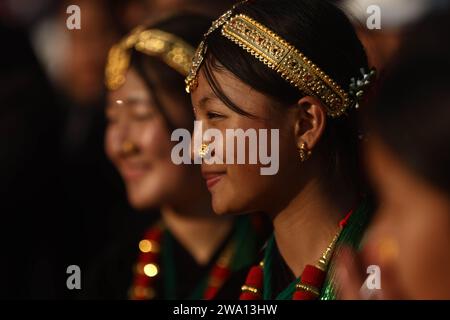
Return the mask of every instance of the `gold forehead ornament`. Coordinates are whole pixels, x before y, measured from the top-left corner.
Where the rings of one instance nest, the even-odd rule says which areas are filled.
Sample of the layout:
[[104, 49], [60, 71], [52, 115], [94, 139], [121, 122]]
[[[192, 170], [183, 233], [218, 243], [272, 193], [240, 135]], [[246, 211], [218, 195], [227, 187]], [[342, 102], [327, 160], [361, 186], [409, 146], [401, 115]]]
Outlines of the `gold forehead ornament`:
[[332, 117], [338, 117], [346, 112], [349, 107], [357, 104], [357, 100], [361, 98], [364, 87], [368, 85], [375, 74], [374, 70], [363, 74], [363, 81], [352, 79], [351, 89], [348, 93], [344, 90], [330, 77], [298, 50], [265, 26], [245, 15], [241, 14], [232, 17], [231, 9], [214, 22], [212, 26], [205, 35], [205, 39], [197, 48], [189, 74], [186, 79], [186, 92], [191, 92], [197, 87], [197, 76], [207, 51], [206, 37], [217, 29], [222, 27], [221, 34], [228, 39], [236, 44], [276, 72], [283, 78], [305, 94], [318, 98], [327, 108], [327, 114]]
[[193, 47], [178, 37], [170, 33], [157, 29], [146, 29], [141, 26], [135, 29], [127, 36], [122, 40], [111, 48], [109, 52], [105, 72], [105, 79], [106, 85], [109, 90], [115, 90], [124, 84], [126, 72], [128, 70], [130, 63], [131, 50], [133, 49], [140, 52], [160, 59], [165, 63], [183, 76], [186, 76], [189, 72], [191, 64], [195, 51]]

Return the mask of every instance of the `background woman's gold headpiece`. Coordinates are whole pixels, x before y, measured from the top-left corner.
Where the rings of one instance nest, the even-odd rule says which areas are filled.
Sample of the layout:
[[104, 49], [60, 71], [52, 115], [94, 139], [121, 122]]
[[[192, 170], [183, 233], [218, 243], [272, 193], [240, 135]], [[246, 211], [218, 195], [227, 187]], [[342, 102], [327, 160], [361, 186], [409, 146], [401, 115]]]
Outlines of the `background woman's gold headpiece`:
[[125, 81], [125, 75], [129, 67], [130, 61], [131, 49], [134, 49], [142, 53], [159, 58], [169, 66], [178, 72], [183, 76], [187, 76], [189, 72], [191, 64], [195, 51], [193, 47], [178, 37], [170, 33], [157, 29], [145, 29], [142, 27], [138, 27], [121, 41], [110, 49], [108, 56], [105, 73], [105, 79], [106, 85], [109, 90], [115, 90], [122, 86]]
[[[261, 24], [246, 15], [240, 14], [233, 17], [231, 11], [229, 11], [213, 24], [213, 28], [208, 31], [207, 35], [216, 29], [222, 27], [221, 31], [222, 35], [238, 45], [269, 67], [281, 75], [282, 78], [289, 82], [303, 92], [304, 94], [313, 96], [319, 99], [326, 107], [328, 115], [332, 117], [337, 117], [343, 114], [348, 108], [356, 103], [356, 99], [344, 90], [331, 78], [298, 50], [273, 32]], [[187, 92], [191, 92], [197, 85], [197, 76], [207, 50], [208, 49], [204, 41], [199, 47], [194, 57], [190, 72], [186, 80], [186, 88]], [[372, 72], [368, 81], [375, 74]]]

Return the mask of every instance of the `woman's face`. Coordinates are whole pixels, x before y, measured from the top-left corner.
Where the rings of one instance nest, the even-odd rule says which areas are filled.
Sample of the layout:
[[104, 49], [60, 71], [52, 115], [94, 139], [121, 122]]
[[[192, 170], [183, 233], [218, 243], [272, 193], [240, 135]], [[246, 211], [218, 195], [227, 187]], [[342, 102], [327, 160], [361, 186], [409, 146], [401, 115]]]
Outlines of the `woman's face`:
[[[407, 298], [415, 299], [450, 298], [450, 226], [450, 201], [447, 195], [434, 188], [411, 171], [384, 146], [382, 142], [374, 137], [368, 148], [367, 160], [373, 182], [380, 199], [380, 207], [373, 225], [369, 231], [366, 250], [371, 262], [379, 265], [381, 269], [381, 281], [382, 287], [394, 287], [392, 290], [408, 294]], [[383, 271], [390, 276], [383, 285]]]
[[[225, 139], [227, 129], [241, 129], [245, 131], [249, 129], [279, 129], [279, 138], [277, 142], [280, 151], [275, 155], [276, 150], [272, 144], [268, 144], [268, 154], [279, 158], [279, 171], [273, 175], [261, 175], [260, 167], [267, 167], [260, 164], [259, 159], [257, 164], [249, 164], [248, 152], [257, 152], [258, 150], [250, 150], [248, 140], [245, 146], [246, 164], [237, 164], [237, 139], [234, 139], [234, 159], [233, 163], [226, 164], [224, 158], [224, 164], [210, 164], [202, 163], [202, 172], [212, 196], [213, 209], [217, 214], [252, 212], [257, 211], [276, 212], [282, 201], [289, 201], [290, 191], [295, 189], [296, 179], [299, 162], [293, 126], [293, 122], [289, 116], [290, 112], [288, 108], [276, 107], [274, 101], [253, 89], [226, 71], [214, 71], [214, 75], [224, 94], [244, 111], [255, 116], [254, 118], [239, 114], [229, 108], [218, 98], [214, 94], [203, 73], [199, 71], [198, 80], [198, 86], [192, 93], [192, 100], [197, 120], [202, 121], [203, 132], [209, 129], [218, 129]], [[222, 150], [225, 156], [229, 150], [230, 145], [226, 142]], [[270, 130], [266, 136], [271, 137]]]
[[[125, 183], [129, 201], [134, 208], [145, 209], [159, 206], [165, 202], [176, 199], [188, 182], [193, 171], [187, 166], [176, 166], [171, 159], [172, 144], [170, 140], [170, 133], [163, 116], [154, 105], [152, 94], [135, 71], [131, 69], [127, 72], [125, 84], [117, 90], [108, 92], [108, 104], [106, 110], [106, 115], [108, 122], [105, 145], [106, 151], [108, 156], [118, 170]], [[160, 95], [161, 102], [174, 123], [180, 123], [180, 119], [191, 119], [184, 105], [180, 106], [174, 99], [165, 95]]]

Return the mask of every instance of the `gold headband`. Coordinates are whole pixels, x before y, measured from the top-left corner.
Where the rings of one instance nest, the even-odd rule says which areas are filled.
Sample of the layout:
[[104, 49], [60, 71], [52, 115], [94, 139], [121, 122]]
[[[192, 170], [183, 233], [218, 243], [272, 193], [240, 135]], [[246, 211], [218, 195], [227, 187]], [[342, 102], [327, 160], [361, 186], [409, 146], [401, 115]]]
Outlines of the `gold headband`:
[[185, 81], [186, 85], [186, 92], [190, 94], [197, 85], [197, 78], [198, 72], [203, 62], [207, 50], [207, 46], [205, 41], [206, 37], [210, 35], [214, 31], [222, 26], [231, 18], [234, 7], [233, 9], [226, 12], [216, 20], [212, 24], [208, 31], [204, 34], [204, 40], [200, 44], [197, 49], [194, 55], [189, 73]]
[[[277, 72], [286, 80], [306, 94], [316, 97], [326, 106], [328, 115], [332, 117], [337, 117], [343, 114], [352, 105], [357, 102], [335, 82], [318, 67], [294, 47], [264, 26], [246, 15], [240, 14], [231, 18], [232, 11], [229, 11], [216, 21], [205, 36], [205, 38], [216, 29], [222, 27], [221, 34], [238, 45], [269, 67]], [[197, 76], [207, 50], [207, 46], [204, 40], [199, 46], [194, 57], [190, 72], [186, 80], [186, 90], [188, 93], [193, 91], [197, 85]]]
[[142, 27], [138, 27], [130, 33], [130, 34], [117, 44], [112, 47], [109, 52], [105, 72], [105, 79], [106, 85], [109, 90], [115, 90], [124, 84], [126, 71], [128, 70], [130, 62], [130, 49], [134, 49], [142, 53], [160, 58], [164, 62], [185, 77], [189, 72], [192, 59], [194, 55], [194, 48], [178, 37], [172, 34], [156, 29], [145, 29]]

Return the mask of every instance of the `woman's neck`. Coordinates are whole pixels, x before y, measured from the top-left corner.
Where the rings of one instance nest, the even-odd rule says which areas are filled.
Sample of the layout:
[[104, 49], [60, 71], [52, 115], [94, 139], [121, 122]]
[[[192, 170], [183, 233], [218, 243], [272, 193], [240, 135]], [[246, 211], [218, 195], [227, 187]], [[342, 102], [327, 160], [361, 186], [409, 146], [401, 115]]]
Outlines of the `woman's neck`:
[[307, 183], [299, 194], [284, 208], [274, 216], [273, 222], [275, 239], [281, 255], [296, 277], [300, 276], [304, 268], [308, 264], [315, 264], [329, 245], [338, 230], [338, 223], [352, 207], [355, 200], [351, 192], [341, 192], [332, 197], [327, 197], [321, 188], [320, 183], [316, 180], [312, 180]]
[[206, 265], [232, 229], [233, 218], [216, 216], [212, 211], [202, 213], [198, 212], [194, 215], [174, 209], [170, 207], [162, 207], [161, 212], [163, 221], [172, 234], [192, 256], [200, 265]]

